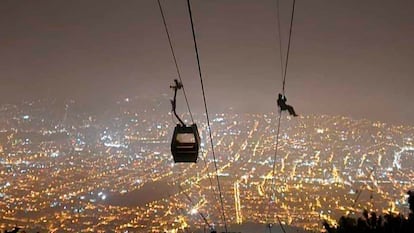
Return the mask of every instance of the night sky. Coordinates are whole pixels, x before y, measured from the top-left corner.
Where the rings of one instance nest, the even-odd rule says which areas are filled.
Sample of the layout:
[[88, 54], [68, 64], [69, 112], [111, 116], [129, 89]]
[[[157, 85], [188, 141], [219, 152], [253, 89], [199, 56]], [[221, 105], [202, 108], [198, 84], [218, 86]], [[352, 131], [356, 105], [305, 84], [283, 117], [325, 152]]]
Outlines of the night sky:
[[[153, 98], [172, 93], [169, 86], [177, 76], [156, 0], [125, 0], [119, 1], [93, 0], [48, 0], [26, 1], [2, 0], [0, 4], [0, 103], [40, 98], [73, 99], [86, 104], [104, 106], [120, 98], [137, 95]], [[294, 105], [299, 114], [332, 114], [414, 125], [414, 13], [414, 1], [408, 0], [297, 0], [289, 65], [286, 83], [287, 102]], [[276, 12], [276, 0], [192, 0], [193, 13], [208, 104], [212, 112], [226, 111], [230, 106], [239, 111], [256, 112], [270, 112], [276, 110], [276, 97], [282, 86]], [[195, 112], [202, 112], [202, 99], [187, 9], [185, 0], [161, 0], [182, 74], [183, 81]], [[286, 51], [292, 0], [280, 0], [283, 55]]]

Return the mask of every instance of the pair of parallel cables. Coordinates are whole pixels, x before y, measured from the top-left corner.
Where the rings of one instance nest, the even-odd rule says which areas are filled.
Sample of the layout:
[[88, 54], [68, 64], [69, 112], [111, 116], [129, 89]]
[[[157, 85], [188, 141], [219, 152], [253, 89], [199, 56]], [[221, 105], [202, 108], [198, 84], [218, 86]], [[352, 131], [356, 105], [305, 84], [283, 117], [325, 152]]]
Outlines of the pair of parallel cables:
[[[197, 61], [198, 70], [201, 86], [204, 105], [210, 141], [214, 164], [215, 171], [220, 203], [221, 207], [221, 212], [222, 220], [224, 224], [226, 233], [228, 232], [227, 227], [227, 223], [225, 215], [224, 204], [222, 190], [219, 177], [218, 170], [217, 160], [215, 154], [214, 146], [210, 121], [207, 104], [202, 74], [199, 55], [195, 29], [194, 30], [194, 25], [191, 7], [190, 0], [187, 0], [187, 4], [188, 10], [191, 26], [195, 53]], [[179, 79], [182, 84], [182, 80], [178, 64], [173, 47], [171, 39], [166, 21], [160, 0], [157, 0], [164, 25], [165, 30], [168, 39], [171, 52]], [[188, 100], [184, 87], [182, 87], [186, 103], [192, 122], [194, 123], [193, 117]], [[211, 187], [213, 187], [212, 180], [207, 168], [206, 158], [203, 157], [204, 163], [207, 169], [209, 179]], [[211, 227], [207, 220], [203, 214], [199, 213], [200, 215], [208, 226]], [[186, 194], [187, 199], [188, 199], [192, 202], [190, 197]], [[214, 193], [215, 198], [217, 193]]]
[[[280, 9], [279, 0], [276, 0], [277, 9], [278, 35], [279, 44], [280, 64], [281, 74], [283, 78], [282, 85], [282, 95], [285, 96], [286, 79], [289, 61], [289, 58], [291, 43], [293, 24], [295, 10], [296, 0], [293, 0], [292, 7], [290, 22], [289, 34], [288, 41], [286, 56], [285, 64], [283, 64], [282, 45], [282, 41], [280, 21]], [[275, 194], [275, 183], [276, 163], [278, 151], [279, 144], [279, 140], [281, 121], [282, 111], [280, 108], [278, 112], [279, 112], [277, 124], [276, 140], [275, 145], [275, 151], [273, 160], [272, 173], [272, 181], [271, 185], [272, 191], [272, 195], [269, 195], [268, 206], [268, 216], [271, 208], [272, 198]], [[286, 232], [278, 215], [276, 215], [277, 220], [283, 232], [286, 233]], [[272, 225], [269, 221], [269, 215], [267, 219], [269, 231], [271, 233]]]
[[[198, 70], [201, 86], [204, 105], [210, 141], [214, 164], [221, 208], [222, 221], [223, 221], [225, 228], [225, 232], [227, 233], [227, 223], [225, 215], [224, 205], [222, 191], [219, 178], [217, 162], [215, 154], [214, 146], [211, 127], [206, 98], [202, 74], [198, 49], [191, 7], [190, 0], [187, 0], [187, 3], [193, 38], [195, 53], [197, 61]], [[296, 1], [294, 0], [293, 1], [290, 24], [288, 43], [285, 63], [283, 67], [283, 58], [281, 49], [282, 47], [282, 43], [280, 23], [279, 0], [277, 0], [277, 9], [278, 29], [281, 69], [283, 79], [282, 86], [282, 94], [285, 95], [286, 78], [287, 74], [290, 50], [294, 15], [295, 11], [295, 5]], [[274, 186], [274, 182], [276, 166], [276, 162], [279, 143], [279, 139], [281, 120], [281, 110], [279, 109], [278, 123], [275, 147], [275, 152], [273, 160], [272, 177], [272, 196], [269, 195], [269, 210], [270, 208], [271, 200], [275, 193]], [[176, 70], [181, 83], [182, 83], [182, 80], [172, 43], [161, 4], [159, 0], [157, 0], [165, 28]], [[183, 91], [186, 103], [192, 122], [194, 122], [187, 96], [183, 86]], [[286, 232], [281, 223], [281, 222], [278, 216], [277, 219], [283, 231]], [[211, 226], [204, 217], [200, 213], [207, 225]], [[210, 175], [209, 174], [210, 185], [213, 186]], [[207, 167], [206, 160], [204, 157], [205, 166]], [[271, 224], [269, 224], [269, 229], [271, 233]]]

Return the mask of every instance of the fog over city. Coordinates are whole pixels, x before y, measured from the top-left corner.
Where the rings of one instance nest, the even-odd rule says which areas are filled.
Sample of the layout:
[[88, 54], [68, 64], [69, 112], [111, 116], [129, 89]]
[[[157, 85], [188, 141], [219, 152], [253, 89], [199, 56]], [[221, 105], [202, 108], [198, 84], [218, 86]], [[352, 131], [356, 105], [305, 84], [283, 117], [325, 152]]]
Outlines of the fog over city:
[[[75, 99], [94, 108], [104, 109], [118, 98], [137, 95], [156, 97], [163, 93], [170, 94], [169, 85], [177, 76], [156, 0], [124, 1], [53, 1], [49, 0], [22, 2], [6, 0], [1, 3], [0, 11], [2, 35], [0, 46], [0, 77], [1, 102], [44, 97], [62, 99]], [[295, 104], [302, 114], [336, 114], [396, 123], [413, 124], [414, 111], [412, 107], [414, 79], [412, 62], [414, 58], [413, 27], [414, 17], [410, 10], [414, 3], [410, 1], [298, 1], [296, 5], [286, 86], [286, 93], [290, 103]], [[194, 0], [193, 5], [193, 15], [209, 107], [214, 111], [221, 112], [231, 107], [248, 112], [268, 112], [276, 110], [275, 101], [282, 85], [276, 0], [259, 0], [202, 1]], [[161, 1], [184, 83], [194, 110], [202, 112], [202, 101], [186, 1]], [[279, 0], [283, 58], [286, 57], [292, 1]]]

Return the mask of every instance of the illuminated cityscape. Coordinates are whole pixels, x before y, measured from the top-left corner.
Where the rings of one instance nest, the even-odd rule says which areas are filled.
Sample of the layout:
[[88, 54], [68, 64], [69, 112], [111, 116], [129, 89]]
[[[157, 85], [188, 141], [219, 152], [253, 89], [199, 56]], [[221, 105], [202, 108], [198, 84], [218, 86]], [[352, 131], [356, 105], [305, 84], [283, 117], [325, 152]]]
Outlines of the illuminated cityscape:
[[[0, 223], [0, 229], [10, 229], [16, 225], [25, 229], [36, 229], [40, 232], [176, 232], [181, 230], [202, 231], [206, 226], [199, 213], [203, 214], [209, 222], [219, 228], [223, 226], [217, 195], [217, 188], [206, 124], [202, 115], [195, 115], [202, 139], [202, 151], [196, 164], [174, 164], [170, 152], [170, 141], [175, 123], [169, 110], [168, 99], [142, 103], [133, 98], [125, 98], [104, 115], [89, 115], [77, 109], [74, 101], [51, 108], [51, 103], [44, 101], [26, 102], [20, 105], [2, 105], [0, 109]], [[276, 223], [278, 216], [283, 224], [320, 231], [322, 219], [334, 223], [341, 215], [357, 215], [365, 208], [380, 212], [394, 212], [409, 213], [405, 193], [414, 186], [413, 158], [414, 152], [414, 127], [388, 124], [380, 122], [337, 116], [317, 115], [292, 118], [283, 114], [274, 180], [272, 174], [276, 135], [277, 114], [243, 114], [231, 112], [212, 115], [212, 131], [224, 201], [226, 218], [229, 224], [258, 223]]]
[[259, 232], [280, 233], [413, 233], [414, 225], [414, 65], [413, 1], [241, 0], [224, 1], [184, 0], [178, 1], [156, 0], [20, 1], [6, 0], [0, 2], [0, 233], [150, 233], [255, 233]]

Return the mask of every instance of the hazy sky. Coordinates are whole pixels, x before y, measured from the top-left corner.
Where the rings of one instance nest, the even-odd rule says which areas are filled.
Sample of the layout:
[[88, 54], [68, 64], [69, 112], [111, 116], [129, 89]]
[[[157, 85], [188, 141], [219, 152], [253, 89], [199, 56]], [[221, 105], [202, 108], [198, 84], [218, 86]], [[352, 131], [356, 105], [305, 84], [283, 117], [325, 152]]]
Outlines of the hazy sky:
[[[136, 95], [156, 97], [163, 93], [172, 94], [168, 88], [173, 79], [177, 77], [156, 0], [125, 0], [119, 1], [93, 0], [47, 0], [25, 1], [1, 0], [0, 5], [0, 96], [2, 103], [16, 100], [42, 97], [73, 98], [85, 103], [103, 105], [120, 97]], [[300, 114], [336, 114], [391, 122], [414, 124], [414, 13], [414, 1], [405, 0], [297, 0], [290, 59], [286, 86], [288, 103], [294, 105]], [[192, 5], [208, 104], [213, 112], [232, 107], [245, 111], [276, 111], [276, 95], [281, 89], [282, 79], [280, 69], [276, 11], [276, 0], [193, 0]], [[185, 0], [161, 0], [181, 70], [184, 83], [190, 98], [190, 103], [196, 111], [202, 102], [200, 84], [197, 72], [187, 9]], [[280, 0], [283, 53], [286, 49], [292, 0]]]

